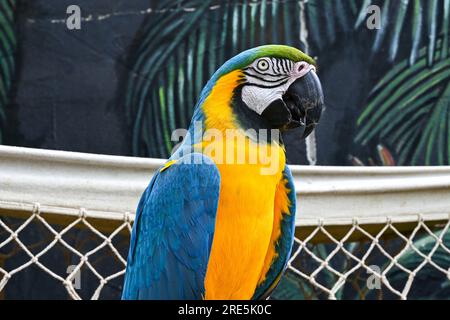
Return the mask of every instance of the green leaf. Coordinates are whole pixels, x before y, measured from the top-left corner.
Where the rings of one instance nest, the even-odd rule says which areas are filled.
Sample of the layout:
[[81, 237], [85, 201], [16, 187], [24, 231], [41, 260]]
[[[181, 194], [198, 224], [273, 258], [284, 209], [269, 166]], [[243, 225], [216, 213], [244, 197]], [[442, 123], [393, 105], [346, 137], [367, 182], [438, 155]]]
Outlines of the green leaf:
[[257, 16], [258, 8], [259, 6], [256, 1], [251, 3], [250, 12], [250, 36], [249, 47], [254, 47], [256, 42], [256, 34]]
[[[380, 138], [385, 138], [394, 131], [400, 131], [398, 130], [394, 130], [397, 126], [401, 125], [405, 120], [403, 116], [408, 117], [408, 120], [415, 119], [416, 115], [421, 113], [421, 112], [426, 110], [422, 107], [438, 96], [439, 89], [436, 89], [427, 93], [415, 100], [407, 108], [396, 108], [390, 113], [389, 117], [391, 120], [387, 125], [380, 130]], [[395, 137], [393, 134], [392, 139]]]
[[449, 57], [449, 39], [450, 19], [450, 0], [444, 0], [444, 5], [443, 18], [444, 20], [442, 24], [443, 49], [441, 53], [441, 59], [443, 60]]
[[413, 65], [416, 61], [420, 44], [423, 26], [423, 9], [421, 0], [414, 0], [414, 11], [412, 25], [412, 46], [409, 63]]
[[[156, 78], [163, 74], [162, 70], [166, 71], [169, 58], [177, 52], [179, 46], [186, 42], [192, 35], [192, 31], [198, 27], [201, 16], [209, 9], [210, 1], [204, 1], [200, 4], [193, 1], [185, 1], [185, 6], [198, 4], [195, 11], [191, 12], [184, 12], [180, 6], [181, 1], [177, 1], [168, 11], [167, 18], [152, 20], [151, 27], [146, 26], [143, 30], [149, 30], [148, 35], [144, 35], [143, 45], [138, 48], [136, 60], [133, 65], [133, 73], [129, 80], [127, 88], [126, 110], [129, 113], [128, 118], [133, 121], [133, 134], [132, 149], [134, 154], [145, 155], [149, 155], [149, 150], [140, 150], [141, 145], [138, 141], [142, 139], [142, 130], [144, 115], [148, 106], [147, 102], [147, 97], [155, 95], [155, 81], [159, 84], [162, 82]], [[165, 37], [171, 37], [171, 41], [164, 41]], [[190, 47], [188, 52], [193, 56], [192, 48]], [[164, 132], [163, 134], [166, 138], [169, 133]], [[164, 140], [159, 143], [167, 143], [167, 139]], [[180, 13], [188, 17], [180, 17]], [[153, 120], [161, 122], [161, 118]], [[167, 153], [161, 156], [167, 156]], [[193, 78], [188, 75], [189, 79]]]
[[336, 0], [334, 1], [335, 5], [335, 8], [336, 12], [337, 20], [341, 28], [345, 31], [349, 31], [350, 27], [348, 19], [348, 7], [345, 6], [343, 2], [347, 0]]
[[[240, 39], [240, 46], [239, 50], [243, 50], [246, 48], [242, 47], [247, 44], [247, 31], [246, 33], [247, 27], [247, 20], [248, 12], [247, 14], [248, 4], [246, 0], [242, 3], [241, 14], [241, 29], [239, 33]], [[254, 33], [254, 26], [250, 31], [251, 34]], [[254, 21], [251, 21], [250, 24], [254, 24]]]
[[356, 29], [360, 27], [363, 22], [365, 21], [367, 14], [367, 8], [371, 5], [372, 1], [370, 0], [364, 0], [364, 1], [361, 6], [354, 28]]
[[261, 2], [260, 21], [259, 20], [260, 26], [260, 39], [264, 39], [266, 31], [266, 27], [267, 21], [266, 22], [267, 16], [267, 0], [262, 0]]
[[[326, 25], [326, 31], [329, 41], [329, 42], [333, 43], [334, 42], [336, 38], [336, 34], [335, 29], [336, 31], [335, 23], [334, 14], [329, 14], [331, 15], [328, 15], [325, 23]], [[334, 1], [324, 1], [324, 8], [325, 12], [330, 13], [334, 12], [334, 7], [333, 5]]]
[[442, 147], [444, 136], [443, 136], [438, 139], [437, 133], [439, 132], [443, 133], [448, 125], [445, 115], [450, 109], [449, 101], [450, 93], [450, 80], [445, 88], [439, 98], [432, 102], [432, 108], [433, 111], [428, 122], [426, 123], [425, 127], [424, 134], [421, 138], [420, 143], [412, 160], [413, 165], [417, 163], [422, 148], [426, 148], [425, 159], [425, 165], [432, 165], [432, 151], [436, 144], [438, 145], [437, 151], [438, 159], [438, 163], [443, 165], [447, 162], [444, 158], [445, 151]]
[[[381, 12], [381, 28], [376, 32], [373, 40], [372, 49], [373, 54], [379, 52], [386, 37], [392, 31], [389, 49], [389, 57], [390, 61], [394, 61], [397, 56], [400, 45], [400, 40], [404, 26], [406, 21], [411, 21], [412, 28], [411, 33], [411, 50], [409, 54], [409, 64], [413, 64], [417, 61], [419, 47], [424, 45], [422, 37], [425, 25], [427, 28], [427, 36], [428, 64], [431, 66], [434, 62], [434, 58], [436, 50], [436, 42], [438, 37], [437, 26], [442, 25], [442, 34], [444, 42], [448, 42], [450, 0], [394, 0], [396, 1], [384, 0]], [[367, 16], [367, 7], [374, 3], [374, 1], [364, 0], [360, 8], [359, 13], [355, 20], [355, 30], [361, 28]], [[448, 45], [445, 45], [444, 49], [441, 53], [444, 60], [448, 55]], [[443, 3], [444, 14], [439, 14], [440, 6]], [[424, 16], [424, 6], [428, 15]]]
[[383, 4], [381, 16], [381, 28], [377, 30], [376, 36], [373, 44], [372, 51], [374, 53], [378, 52], [385, 37], [386, 33], [388, 30], [388, 23], [390, 19], [389, 13], [390, 11], [390, 0], [385, 0]]
[[446, 116], [450, 111], [450, 105], [448, 97], [450, 96], [450, 58], [440, 60], [443, 42], [440, 38], [436, 43], [433, 68], [428, 67], [428, 48], [422, 48], [416, 63], [409, 67], [405, 67], [409, 62], [404, 61], [396, 68], [387, 73], [379, 82], [373, 91], [370, 100], [358, 119], [358, 132], [355, 138], [356, 142], [366, 145], [371, 141], [378, 143], [385, 142], [397, 151], [399, 165], [410, 164], [441, 165], [448, 164], [450, 159], [449, 152], [450, 145], [446, 144], [450, 124]]
[[304, 300], [317, 299], [317, 295], [315, 293], [311, 284], [306, 280], [296, 275], [292, 272], [288, 271], [282, 277], [279, 284], [272, 294], [270, 298], [276, 300]]
[[319, 49], [321, 49], [324, 45], [322, 38], [321, 25], [319, 18], [317, 1], [315, 0], [311, 0], [305, 3], [305, 5], [308, 19], [309, 31], [313, 40], [316, 44]]
[[[390, 96], [374, 114], [373, 117], [373, 121], [379, 120], [366, 137], [366, 141], [374, 136], [381, 128], [389, 123], [392, 117], [386, 116], [384, 118], [384, 114], [388, 115], [396, 109], [402, 110], [410, 107], [414, 101], [431, 90], [436, 86], [440, 84], [441, 81], [446, 81], [450, 75], [450, 68], [447, 61], [438, 67], [441, 67], [432, 73], [423, 70], [417, 78], [411, 79], [407, 83], [400, 86], [398, 90]], [[421, 86], [416, 90], [412, 90], [415, 86]]]
[[238, 27], [239, 23], [239, 6], [237, 2], [234, 5], [232, 19], [232, 47], [234, 48], [233, 53], [234, 54], [236, 53], [237, 43], [239, 35], [239, 31]]
[[279, 40], [278, 24], [274, 22], [277, 21], [279, 6], [279, 2], [277, 1], [273, 1], [272, 4], [271, 16], [272, 24], [272, 43], [278, 44]]
[[[412, 246], [416, 249], [415, 251], [410, 245], [405, 252], [398, 258], [398, 263], [404, 267], [416, 273], [415, 278], [415, 282], [420, 281], [426, 284], [432, 281], [440, 281], [441, 278], [445, 279], [446, 275], [441, 270], [447, 271], [450, 267], [450, 256], [445, 248], [450, 248], [450, 232], [446, 227], [444, 229], [434, 232], [433, 236], [427, 234], [412, 242]], [[430, 292], [425, 291], [426, 288], [421, 288], [414, 293], [414, 298], [419, 300], [426, 299], [447, 299], [449, 291], [448, 286], [438, 286], [430, 285]], [[408, 279], [409, 275], [398, 268], [393, 268], [387, 275], [391, 284], [395, 287], [404, 285]], [[416, 250], [420, 251], [424, 256], [430, 256], [431, 261], [441, 269], [440, 270], [430, 263], [425, 263], [424, 258], [417, 253]], [[438, 244], [436, 238], [441, 239], [442, 243]]]
[[437, 33], [437, 22], [438, 4], [438, 0], [429, 0], [428, 23], [428, 36], [429, 40], [428, 47], [428, 63], [431, 67], [434, 61], [434, 56], [436, 43]]
[[11, 89], [15, 73], [15, 58], [17, 47], [17, 42], [15, 32], [15, 20], [16, 0], [0, 0], [0, 145], [2, 142], [4, 126], [7, 120], [5, 108], [6, 108], [9, 102]]
[[399, 45], [399, 40], [404, 23], [409, 2], [409, 0], [401, 0], [400, 3], [400, 7], [399, 5], [397, 16], [394, 23], [394, 30], [392, 39], [390, 47], [390, 58], [389, 56], [390, 61], [394, 61], [396, 57]]

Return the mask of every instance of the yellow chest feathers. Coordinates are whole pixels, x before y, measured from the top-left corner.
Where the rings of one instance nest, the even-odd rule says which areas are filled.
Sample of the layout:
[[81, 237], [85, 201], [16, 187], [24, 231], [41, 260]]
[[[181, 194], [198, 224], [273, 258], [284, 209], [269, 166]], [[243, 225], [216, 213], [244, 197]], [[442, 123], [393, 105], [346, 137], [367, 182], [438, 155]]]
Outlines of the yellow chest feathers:
[[218, 83], [204, 103], [205, 121], [207, 132], [201, 146], [202, 152], [208, 156], [216, 163], [221, 175], [221, 185], [214, 237], [205, 280], [205, 299], [248, 299], [252, 297], [263, 270], [267, 270], [265, 259], [270, 247], [274, 223], [274, 213], [275, 193], [285, 166], [285, 154], [282, 146], [276, 143], [256, 143], [243, 130], [236, 129], [235, 120], [229, 105], [232, 90], [239, 78], [239, 73], [231, 73]]
[[253, 295], [263, 271], [268, 271], [266, 257], [270, 249], [275, 217], [274, 213], [275, 193], [282, 174], [281, 168], [274, 175], [261, 175], [261, 164], [248, 165], [218, 164], [221, 177], [221, 184], [214, 237], [205, 280], [206, 299], [250, 299]]

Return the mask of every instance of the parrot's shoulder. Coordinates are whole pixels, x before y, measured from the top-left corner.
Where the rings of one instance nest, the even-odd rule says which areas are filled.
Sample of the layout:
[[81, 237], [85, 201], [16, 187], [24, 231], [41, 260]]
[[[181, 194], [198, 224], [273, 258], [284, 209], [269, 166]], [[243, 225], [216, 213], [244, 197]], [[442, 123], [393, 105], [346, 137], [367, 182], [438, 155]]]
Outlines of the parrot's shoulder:
[[[189, 194], [194, 195], [205, 191], [204, 187], [212, 188], [211, 191], [218, 190], [220, 187], [220, 173], [215, 163], [208, 157], [200, 153], [191, 153], [179, 158], [169, 160], [159, 169], [158, 176], [158, 183], [155, 187], [159, 188], [166, 185], [170, 186], [179, 187], [188, 192]], [[198, 189], [194, 189], [197, 185]]]
[[[214, 196], [218, 196], [220, 188], [220, 174], [214, 162], [208, 157], [200, 153], [192, 153], [176, 159], [169, 159], [156, 173], [152, 178], [148, 186], [141, 197], [136, 212], [135, 222], [139, 222], [142, 214], [153, 212], [153, 209], [162, 205], [169, 205], [168, 210], [170, 210], [170, 205], [182, 201]], [[134, 247], [137, 241], [132, 237], [130, 245], [130, 253], [134, 255]], [[157, 215], [156, 211], [151, 215]]]

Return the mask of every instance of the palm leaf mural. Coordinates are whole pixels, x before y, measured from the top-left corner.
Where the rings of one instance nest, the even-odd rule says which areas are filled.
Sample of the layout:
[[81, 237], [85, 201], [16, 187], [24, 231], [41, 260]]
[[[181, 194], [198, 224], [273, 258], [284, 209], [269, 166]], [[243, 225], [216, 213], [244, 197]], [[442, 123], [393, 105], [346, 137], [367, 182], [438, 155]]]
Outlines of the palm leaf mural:
[[[171, 141], [171, 132], [177, 128], [187, 128], [197, 98], [203, 86], [217, 68], [225, 61], [239, 52], [258, 45], [270, 43], [288, 44], [304, 49], [306, 44], [301, 42], [304, 31], [311, 35], [311, 45], [320, 48], [335, 41], [338, 31], [351, 31], [358, 10], [354, 0], [324, 1], [309, 0], [303, 3], [299, 1], [237, 0], [220, 1], [206, 0], [172, 0], [160, 5], [152, 17], [145, 22], [138, 37], [139, 45], [135, 53], [131, 58], [131, 75], [127, 82], [125, 105], [128, 122], [132, 131], [132, 151], [134, 155], [166, 158], [176, 142]], [[301, 16], [305, 17], [306, 23], [300, 21]], [[332, 13], [325, 17], [324, 11]]]
[[[377, 54], [387, 43], [388, 49], [386, 60], [394, 61], [398, 56], [400, 45], [405, 40], [410, 46], [408, 63], [413, 66], [422, 55], [424, 46], [427, 65], [431, 66], [438, 50], [437, 41], [441, 35], [444, 50], [439, 50], [442, 59], [448, 58], [448, 45], [450, 10], [450, 0], [363, 0], [337, 0], [333, 1], [313, 0], [304, 1], [234, 0], [219, 1], [211, 0], [172, 0], [161, 4], [144, 24], [139, 36], [140, 44], [131, 60], [132, 76], [128, 79], [125, 106], [129, 124], [132, 129], [132, 154], [144, 156], [167, 157], [174, 144], [169, 137], [174, 128], [185, 128], [200, 90], [213, 71], [227, 59], [243, 49], [266, 43], [280, 43], [293, 45], [305, 49], [312, 47], [314, 52], [319, 54], [337, 41], [339, 33], [364, 30], [367, 16], [367, 7], [374, 4], [382, 8], [382, 28], [373, 33], [372, 54]], [[305, 44], [305, 33], [309, 37]]]
[[448, 54], [448, 41], [439, 39], [436, 43], [432, 68], [428, 64], [428, 48], [424, 47], [419, 51], [417, 63], [409, 67], [408, 59], [400, 63], [384, 76], [373, 90], [370, 100], [358, 119], [359, 131], [354, 141], [365, 145], [374, 140], [382, 140], [397, 153], [399, 165], [444, 165], [450, 163], [450, 58]]
[[284, 274], [279, 283], [276, 289], [275, 289], [270, 297], [270, 300], [319, 300], [321, 297], [321, 293], [305, 279], [299, 276], [288, 270]]
[[15, 68], [14, 57], [17, 45], [15, 36], [14, 23], [15, 18], [14, 15], [16, 4], [16, 0], [0, 0], [0, 143], [2, 143], [3, 137], [3, 132], [6, 120], [5, 115], [5, 109], [8, 103], [12, 82], [13, 76], [15, 72]]
[[[414, 250], [411, 246], [398, 258], [398, 263], [405, 268], [417, 272], [412, 290], [414, 299], [426, 299], [430, 300], [441, 299], [448, 299], [450, 295], [450, 282], [443, 280], [447, 276], [442, 271], [447, 271], [450, 267], [450, 256], [447, 249], [450, 245], [450, 230], [444, 229], [436, 232], [432, 235], [423, 236], [411, 244], [417, 249]], [[408, 274], [396, 267], [388, 273], [391, 284], [395, 287], [400, 287], [408, 281]], [[429, 257], [433, 264], [427, 263], [423, 256], [419, 255], [416, 250], [425, 256]], [[441, 239], [442, 243], [441, 245], [437, 239]]]
[[[389, 60], [394, 61], [398, 54], [401, 36], [404, 31], [408, 36], [411, 44], [409, 63], [414, 64], [417, 59], [420, 47], [425, 44], [427, 45], [427, 59], [429, 66], [433, 63], [439, 31], [443, 34], [444, 41], [448, 44], [450, 9], [450, 0], [386, 0], [380, 1], [368, 0], [364, 0], [359, 13], [355, 26], [356, 29], [363, 27], [366, 16], [367, 7], [373, 4], [380, 6], [382, 10], [381, 23], [381, 27], [376, 33], [373, 44], [372, 53], [379, 52], [384, 42], [388, 40], [389, 50]], [[448, 46], [444, 44], [445, 51], [441, 53], [447, 57]], [[408, 25], [410, 30], [405, 30]], [[408, 19], [412, 22], [407, 24]]]

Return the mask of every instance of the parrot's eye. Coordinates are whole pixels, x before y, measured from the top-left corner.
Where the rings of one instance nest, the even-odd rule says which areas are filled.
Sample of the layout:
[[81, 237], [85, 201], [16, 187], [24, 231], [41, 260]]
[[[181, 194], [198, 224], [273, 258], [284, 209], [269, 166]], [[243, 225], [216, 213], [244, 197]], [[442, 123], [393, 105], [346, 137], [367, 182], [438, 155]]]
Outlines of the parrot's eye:
[[257, 68], [261, 71], [267, 71], [269, 68], [269, 62], [266, 60], [259, 60], [257, 64]]

